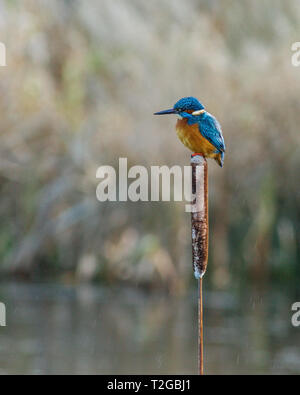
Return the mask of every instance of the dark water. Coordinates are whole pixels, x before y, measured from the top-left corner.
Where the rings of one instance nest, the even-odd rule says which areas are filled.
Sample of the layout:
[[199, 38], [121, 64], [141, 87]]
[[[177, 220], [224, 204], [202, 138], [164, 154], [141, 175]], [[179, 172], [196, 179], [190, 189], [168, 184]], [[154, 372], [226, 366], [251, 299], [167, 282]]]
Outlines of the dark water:
[[[157, 293], [148, 294], [134, 289], [104, 289], [93, 286], [68, 287], [57, 285], [32, 285], [10, 284], [0, 286], [0, 301], [6, 303], [7, 313], [7, 327], [0, 327], [0, 374], [8, 374], [195, 374], [197, 363], [196, 290], [181, 298], [170, 297]], [[291, 325], [291, 301], [276, 292], [270, 293], [266, 296], [246, 290], [241, 297], [229, 293], [205, 292], [205, 366], [207, 374], [252, 374], [257, 373], [286, 374], [300, 374], [300, 327], [296, 328]]]

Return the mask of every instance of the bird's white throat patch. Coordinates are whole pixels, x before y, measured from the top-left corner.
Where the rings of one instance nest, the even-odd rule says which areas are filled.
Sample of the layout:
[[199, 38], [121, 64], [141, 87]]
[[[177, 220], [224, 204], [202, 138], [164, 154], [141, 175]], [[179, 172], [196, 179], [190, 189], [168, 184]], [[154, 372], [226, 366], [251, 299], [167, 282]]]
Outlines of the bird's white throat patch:
[[200, 115], [206, 112], [206, 110], [204, 109], [199, 110], [195, 111], [191, 114], [194, 116]]

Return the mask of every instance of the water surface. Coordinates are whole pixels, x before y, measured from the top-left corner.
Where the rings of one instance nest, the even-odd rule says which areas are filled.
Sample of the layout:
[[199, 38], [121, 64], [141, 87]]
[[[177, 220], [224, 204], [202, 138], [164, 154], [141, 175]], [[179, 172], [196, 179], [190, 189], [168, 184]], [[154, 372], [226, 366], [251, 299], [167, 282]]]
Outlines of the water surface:
[[[6, 304], [7, 312], [7, 327], [0, 327], [0, 374], [195, 374], [197, 363], [196, 290], [182, 297], [171, 297], [158, 292], [147, 293], [136, 289], [126, 289], [122, 288], [110, 289], [87, 285], [71, 286], [44, 284], [35, 285], [19, 284], [1, 284], [0, 289], [0, 300]], [[266, 374], [300, 374], [300, 328], [294, 328], [291, 324], [291, 301], [276, 292], [268, 293], [268, 296], [245, 291], [242, 297], [226, 292], [205, 291], [205, 365], [207, 374]]]

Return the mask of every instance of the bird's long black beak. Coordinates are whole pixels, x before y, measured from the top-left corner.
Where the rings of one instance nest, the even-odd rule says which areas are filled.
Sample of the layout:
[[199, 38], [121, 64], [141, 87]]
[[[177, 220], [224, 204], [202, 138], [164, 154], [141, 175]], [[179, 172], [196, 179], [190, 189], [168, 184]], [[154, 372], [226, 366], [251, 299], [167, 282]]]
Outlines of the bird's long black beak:
[[177, 111], [173, 109], [169, 109], [167, 110], [166, 110], [154, 113], [154, 115], [160, 115], [173, 114], [177, 114]]

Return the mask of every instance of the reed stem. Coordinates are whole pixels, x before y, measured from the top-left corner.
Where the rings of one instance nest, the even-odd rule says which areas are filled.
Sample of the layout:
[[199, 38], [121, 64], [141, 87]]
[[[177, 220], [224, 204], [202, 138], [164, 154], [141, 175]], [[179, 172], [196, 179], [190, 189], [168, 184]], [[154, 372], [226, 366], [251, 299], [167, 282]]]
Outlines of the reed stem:
[[192, 175], [193, 208], [191, 213], [192, 243], [193, 267], [195, 276], [198, 281], [198, 369], [199, 375], [204, 375], [204, 359], [203, 346], [204, 342], [203, 337], [203, 294], [202, 290], [203, 284], [203, 277], [207, 268], [208, 256], [208, 233], [209, 229], [208, 216], [208, 169], [206, 159], [199, 155], [191, 158]]
[[198, 281], [198, 369], [199, 375], [204, 375], [204, 366], [203, 347], [203, 302], [202, 283], [203, 279], [201, 277]]

